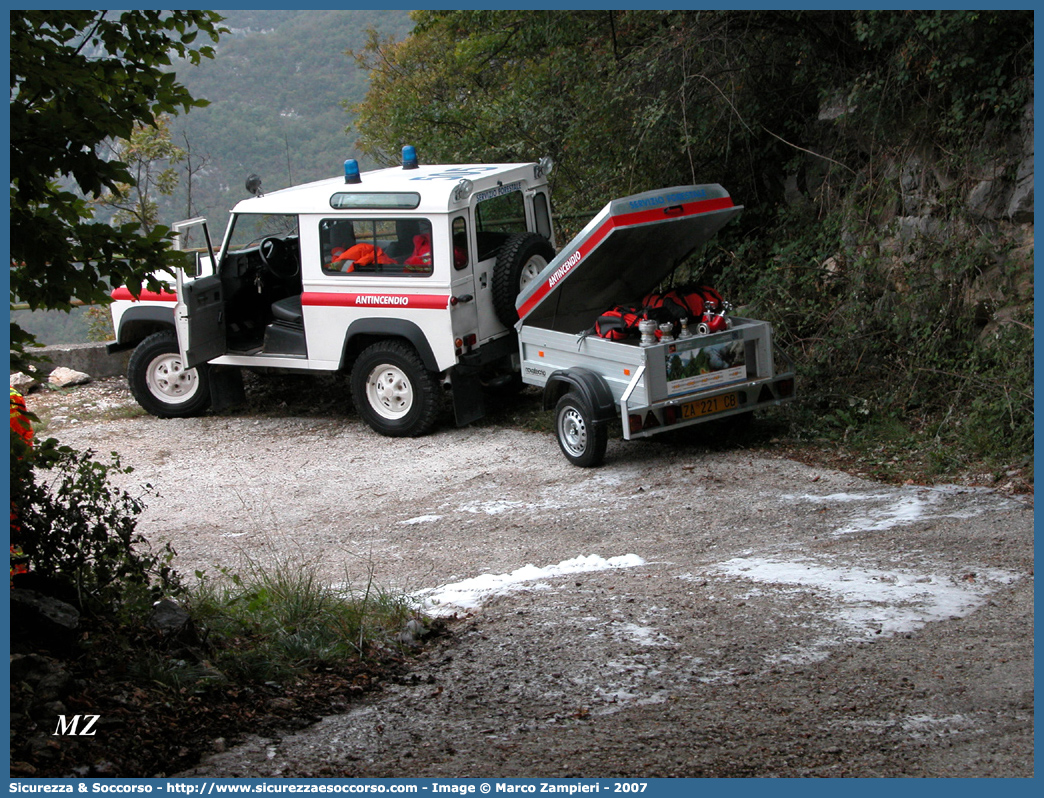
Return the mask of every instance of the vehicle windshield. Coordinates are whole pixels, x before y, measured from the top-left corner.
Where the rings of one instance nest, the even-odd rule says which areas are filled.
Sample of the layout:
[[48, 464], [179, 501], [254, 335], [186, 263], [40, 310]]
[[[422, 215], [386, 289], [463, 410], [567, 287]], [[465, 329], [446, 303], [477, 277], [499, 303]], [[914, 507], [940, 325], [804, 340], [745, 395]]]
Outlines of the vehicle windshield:
[[231, 229], [228, 234], [227, 251], [233, 252], [255, 247], [265, 238], [274, 237], [282, 239], [298, 235], [298, 219], [296, 215], [278, 214], [238, 214], [233, 217]]

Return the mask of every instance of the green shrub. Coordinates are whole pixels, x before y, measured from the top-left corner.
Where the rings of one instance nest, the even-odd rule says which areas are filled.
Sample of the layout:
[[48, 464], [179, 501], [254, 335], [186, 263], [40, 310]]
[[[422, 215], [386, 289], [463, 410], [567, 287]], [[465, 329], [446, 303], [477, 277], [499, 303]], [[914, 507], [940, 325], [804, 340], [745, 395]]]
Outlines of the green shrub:
[[97, 461], [92, 451], [78, 452], [48, 439], [31, 448], [11, 434], [11, 543], [21, 547], [37, 580], [43, 579], [56, 591], [77, 602], [83, 611], [110, 612], [128, 603], [139, 604], [180, 592], [180, 577], [169, 565], [174, 553], [169, 545], [156, 554], [151, 551], [146, 540], [136, 532], [138, 517], [145, 508], [145, 498], [155, 492], [149, 485], [143, 486], [138, 497], [111, 484], [111, 475], [130, 473], [132, 469], [123, 467], [114, 453], [109, 463]]

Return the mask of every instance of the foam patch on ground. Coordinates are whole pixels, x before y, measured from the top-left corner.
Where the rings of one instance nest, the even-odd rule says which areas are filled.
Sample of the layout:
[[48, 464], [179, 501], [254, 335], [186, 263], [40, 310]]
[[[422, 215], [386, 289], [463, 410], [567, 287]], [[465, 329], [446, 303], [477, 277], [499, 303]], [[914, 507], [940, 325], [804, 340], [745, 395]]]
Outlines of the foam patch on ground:
[[[1013, 504], [1010, 500], [984, 489], [963, 488], [955, 486], [938, 486], [930, 488], [916, 487], [880, 493], [837, 493], [819, 496], [810, 494], [780, 496], [783, 500], [818, 503], [825, 505], [861, 505], [866, 514], [855, 512], [847, 523], [834, 529], [833, 536], [839, 536], [862, 532], [879, 532], [936, 518], [971, 518], [991, 510], [1002, 509]], [[948, 508], [947, 501], [958, 494], [971, 494], [975, 501], [963, 504], [959, 509]]]
[[528, 564], [507, 574], [486, 574], [431, 589], [420, 591], [414, 594], [421, 602], [423, 610], [434, 615], [451, 614], [461, 609], [468, 610], [477, 608], [491, 597], [527, 589], [539, 589], [544, 580], [580, 573], [641, 566], [647, 563], [634, 553], [606, 559], [597, 555], [580, 556], [551, 565], [540, 567]]
[[717, 565], [714, 570], [723, 575], [777, 587], [781, 591], [807, 591], [827, 599], [833, 608], [824, 617], [838, 629], [838, 635], [819, 639], [797, 651], [775, 655], [772, 660], [795, 662], [823, 659], [831, 647], [854, 640], [882, 638], [917, 631], [929, 623], [969, 615], [985, 602], [987, 596], [1000, 586], [1014, 582], [1019, 575], [1006, 571], [976, 569], [974, 578], [959, 580], [934, 574], [828, 565], [805, 560], [795, 561], [766, 558], [735, 558]]

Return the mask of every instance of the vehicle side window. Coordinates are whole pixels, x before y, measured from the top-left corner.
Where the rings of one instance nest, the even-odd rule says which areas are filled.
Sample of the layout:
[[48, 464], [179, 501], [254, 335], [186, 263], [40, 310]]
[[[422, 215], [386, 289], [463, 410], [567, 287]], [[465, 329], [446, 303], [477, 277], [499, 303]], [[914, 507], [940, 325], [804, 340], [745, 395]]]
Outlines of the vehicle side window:
[[452, 227], [453, 263], [454, 269], [459, 271], [467, 267], [469, 260], [469, 246], [467, 230], [467, 223], [464, 217], [453, 218]]
[[397, 274], [406, 277], [425, 277], [432, 274], [434, 266], [430, 220], [420, 218], [392, 219], [342, 219], [321, 219], [319, 226], [320, 257], [324, 274], [337, 275]]
[[276, 274], [289, 278], [299, 274], [300, 264], [300, 251], [298, 217], [294, 215], [280, 214], [235, 214], [232, 219], [219, 269], [220, 275], [227, 284], [224, 291], [230, 295], [236, 292], [237, 281], [246, 279], [253, 283], [253, 275], [268, 259]]
[[552, 240], [552, 231], [551, 216], [546, 194], [542, 192], [537, 192], [533, 199], [533, 206], [537, 231], [546, 238]]
[[512, 192], [480, 201], [476, 206], [476, 228], [478, 248], [478, 260], [482, 261], [494, 256], [499, 247], [513, 234], [527, 231], [524, 197], [521, 191]]

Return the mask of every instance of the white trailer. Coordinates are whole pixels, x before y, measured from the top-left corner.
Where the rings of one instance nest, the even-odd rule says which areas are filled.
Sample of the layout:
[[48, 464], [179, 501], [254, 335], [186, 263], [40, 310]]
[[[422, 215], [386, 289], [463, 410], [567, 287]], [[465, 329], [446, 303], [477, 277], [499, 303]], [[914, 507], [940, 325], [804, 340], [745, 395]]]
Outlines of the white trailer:
[[630, 440], [780, 404], [794, 399], [794, 372], [790, 359], [775, 347], [770, 323], [731, 315], [727, 330], [700, 335], [696, 321], [678, 337], [610, 340], [592, 334], [596, 318], [607, 309], [639, 300], [658, 286], [702, 244], [742, 210], [719, 185], [681, 186], [618, 199], [609, 203], [522, 291], [516, 302], [522, 379], [525, 383], [543, 388], [544, 409], [555, 409], [555, 433], [565, 457], [578, 466], [597, 466], [604, 458], [610, 422], [619, 417], [625, 439]]

